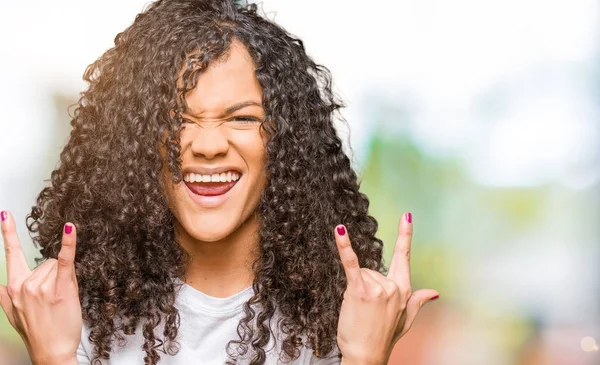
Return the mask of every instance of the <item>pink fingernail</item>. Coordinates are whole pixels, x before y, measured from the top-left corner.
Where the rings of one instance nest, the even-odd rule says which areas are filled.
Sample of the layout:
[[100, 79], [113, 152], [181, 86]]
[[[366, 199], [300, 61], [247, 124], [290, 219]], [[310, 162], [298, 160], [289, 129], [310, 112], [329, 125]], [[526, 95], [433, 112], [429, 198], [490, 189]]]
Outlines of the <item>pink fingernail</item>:
[[66, 234], [70, 234], [72, 231], [72, 227], [73, 229], [72, 225], [68, 224], [65, 224], [64, 229], [64, 230]]
[[6, 211], [2, 211], [0, 214], [1, 218], [2, 221], [6, 220], [7, 216], [7, 212]]
[[405, 214], [405, 218], [408, 223], [412, 223], [412, 214], [409, 212]]
[[437, 295], [433, 297], [432, 296], [431, 300], [435, 300], [439, 298], [439, 295]]
[[337, 231], [340, 236], [344, 236], [346, 233], [345, 227], [342, 225], [341, 225], [337, 227]]

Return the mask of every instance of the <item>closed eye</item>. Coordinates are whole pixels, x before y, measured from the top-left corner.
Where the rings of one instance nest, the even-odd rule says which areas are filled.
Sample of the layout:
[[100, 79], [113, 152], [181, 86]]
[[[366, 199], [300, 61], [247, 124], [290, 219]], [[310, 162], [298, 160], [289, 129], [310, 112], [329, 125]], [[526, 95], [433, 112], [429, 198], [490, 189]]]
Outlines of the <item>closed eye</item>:
[[229, 121], [230, 121], [242, 123], [249, 123], [258, 122], [262, 121], [260, 119], [253, 116], [236, 116], [229, 119]]

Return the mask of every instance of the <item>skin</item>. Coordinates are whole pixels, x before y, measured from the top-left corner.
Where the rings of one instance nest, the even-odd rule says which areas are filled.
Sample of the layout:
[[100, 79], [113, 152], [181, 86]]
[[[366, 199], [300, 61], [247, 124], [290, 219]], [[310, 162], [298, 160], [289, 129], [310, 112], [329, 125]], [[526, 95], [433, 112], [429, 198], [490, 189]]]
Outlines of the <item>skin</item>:
[[[64, 225], [73, 227], [70, 234], [63, 233], [62, 247], [57, 259], [49, 259], [37, 267], [33, 271], [29, 269], [17, 235], [13, 217], [9, 212], [3, 212], [1, 228], [5, 250], [8, 275], [8, 286], [0, 285], [0, 303], [10, 323], [22, 338], [34, 365], [77, 364], [76, 353], [81, 337], [82, 317], [74, 265], [76, 241], [76, 228], [71, 222]], [[58, 327], [62, 331], [55, 331]]]
[[[250, 286], [253, 280], [251, 268], [258, 245], [258, 218], [255, 213], [263, 189], [266, 184], [265, 167], [265, 148], [266, 138], [260, 131], [260, 122], [266, 114], [262, 106], [262, 89], [255, 76], [254, 65], [245, 47], [240, 42], [234, 42], [225, 61], [212, 63], [199, 77], [196, 88], [185, 96], [189, 111], [181, 115], [188, 121], [181, 133], [182, 171], [187, 167], [205, 167], [234, 166], [243, 174], [229, 194], [229, 198], [220, 206], [213, 208], [205, 208], [191, 200], [183, 181], [173, 186], [169, 172], [164, 169], [168, 188], [166, 195], [169, 206], [176, 219], [175, 226], [176, 240], [190, 253], [192, 260], [186, 271], [186, 282], [193, 287], [211, 296], [228, 297]], [[227, 109], [246, 102], [254, 103], [227, 114]]]
[[439, 297], [439, 293], [432, 289], [422, 289], [412, 292], [410, 277], [410, 255], [413, 225], [405, 212], [399, 222], [397, 239], [387, 277], [373, 270], [358, 267], [358, 259], [351, 246], [348, 231], [344, 228], [345, 234], [340, 234], [338, 225], [334, 231], [336, 243], [347, 279], [347, 286], [342, 302], [338, 324], [337, 339], [338, 346], [343, 356], [342, 365], [378, 365], [387, 364], [394, 346], [400, 338], [409, 331], [419, 311], [424, 304]]
[[[255, 76], [253, 63], [245, 47], [235, 41], [226, 60], [212, 64], [199, 78], [197, 87], [186, 96], [188, 111], [182, 116], [189, 120], [181, 134], [182, 169], [189, 167], [235, 166], [243, 174], [225, 202], [217, 208], [203, 208], [191, 200], [182, 181], [173, 186], [169, 170], [165, 169], [164, 174], [168, 187], [166, 195], [169, 206], [175, 217], [175, 238], [190, 253], [192, 260], [186, 271], [186, 283], [210, 296], [223, 297], [230, 296], [251, 285], [253, 279], [251, 268], [258, 246], [258, 218], [255, 211], [265, 184], [265, 137], [258, 128], [265, 112], [262, 106], [262, 90]], [[17, 237], [12, 215], [8, 214], [1, 224], [7, 260], [8, 286], [0, 286], [0, 303], [11, 324], [23, 338], [34, 364], [77, 364], [76, 353], [81, 334], [82, 321], [74, 263], [76, 242], [76, 229], [63, 234], [61, 250], [57, 260], [49, 259], [32, 271], [28, 266]], [[336, 226], [333, 231], [348, 283], [340, 311], [337, 340], [345, 365], [386, 364], [394, 345], [410, 328], [420, 308], [439, 294], [433, 289], [411, 290], [409, 265], [412, 225], [404, 215], [399, 224], [399, 233], [388, 276], [359, 266], [357, 257], [350, 244], [349, 231], [342, 234]], [[231, 106], [249, 101], [254, 103], [230, 113], [224, 113]]]

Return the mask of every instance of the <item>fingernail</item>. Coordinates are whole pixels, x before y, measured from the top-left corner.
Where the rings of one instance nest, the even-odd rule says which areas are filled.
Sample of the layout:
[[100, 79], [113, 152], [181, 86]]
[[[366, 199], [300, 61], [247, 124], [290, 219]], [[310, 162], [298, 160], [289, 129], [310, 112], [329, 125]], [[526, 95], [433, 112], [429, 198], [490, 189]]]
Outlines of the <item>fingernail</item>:
[[433, 297], [432, 296], [431, 300], [435, 300], [439, 298], [439, 295], [437, 295]]
[[408, 223], [412, 223], [412, 214], [409, 212], [405, 214], [405, 218]]
[[344, 236], [346, 233], [345, 227], [342, 225], [341, 225], [337, 227], [337, 231], [340, 236]]
[[6, 211], [2, 211], [0, 214], [1, 218], [2, 221], [6, 220], [7, 216], [7, 212]]
[[72, 231], [72, 227], [73, 229], [72, 225], [69, 224], [65, 224], [64, 230], [66, 234], [70, 234]]

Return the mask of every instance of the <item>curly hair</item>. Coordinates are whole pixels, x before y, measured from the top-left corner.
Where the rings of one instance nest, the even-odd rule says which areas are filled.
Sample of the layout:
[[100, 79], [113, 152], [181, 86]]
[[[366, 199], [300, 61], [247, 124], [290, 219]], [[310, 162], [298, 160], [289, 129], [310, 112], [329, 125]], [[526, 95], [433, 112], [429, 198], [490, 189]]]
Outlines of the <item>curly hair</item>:
[[[238, 337], [226, 345], [230, 362], [251, 350], [251, 364], [264, 364], [271, 333], [268, 326], [277, 311], [278, 325], [284, 337], [281, 356], [289, 360], [298, 358], [301, 345], [312, 349], [319, 358], [336, 349], [337, 323], [346, 281], [331, 227], [344, 222], [349, 232], [361, 267], [385, 272], [382, 256], [383, 242], [375, 236], [378, 222], [368, 214], [369, 199], [359, 191], [359, 181], [333, 125], [342, 103], [332, 91], [331, 72], [308, 57], [302, 41], [259, 14], [255, 4], [241, 4], [228, 0], [158, 0], [136, 16], [134, 23], [115, 37], [115, 45], [87, 68], [83, 78], [90, 85], [82, 94], [72, 115], [70, 135], [48, 185], [39, 194], [27, 220], [27, 227], [42, 256], [37, 262], [56, 257], [61, 247], [61, 229], [67, 220], [78, 226], [76, 266], [83, 316], [90, 329], [89, 341], [94, 345], [92, 364], [109, 358], [114, 339], [119, 343], [141, 326], [144, 338], [145, 364], [157, 364], [160, 359], [157, 348], [164, 346], [169, 355], [177, 354], [180, 344], [176, 341], [180, 318], [175, 304], [177, 285], [173, 279], [184, 277], [190, 257], [174, 238], [174, 217], [167, 206], [163, 168], [166, 163], [175, 184], [182, 180], [179, 139], [186, 92], [194, 88], [201, 71], [226, 55], [233, 40], [243, 42], [255, 63], [256, 76], [262, 88], [266, 117], [260, 126], [269, 136], [266, 146], [267, 183], [257, 208], [260, 222], [259, 257], [252, 266], [254, 295], [244, 304], [244, 316], [237, 328]], [[163, 322], [163, 338], [158, 338], [153, 330]]]

